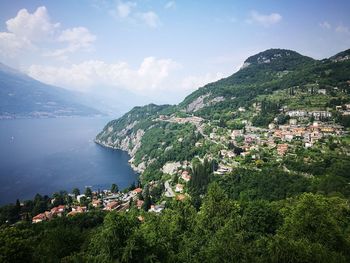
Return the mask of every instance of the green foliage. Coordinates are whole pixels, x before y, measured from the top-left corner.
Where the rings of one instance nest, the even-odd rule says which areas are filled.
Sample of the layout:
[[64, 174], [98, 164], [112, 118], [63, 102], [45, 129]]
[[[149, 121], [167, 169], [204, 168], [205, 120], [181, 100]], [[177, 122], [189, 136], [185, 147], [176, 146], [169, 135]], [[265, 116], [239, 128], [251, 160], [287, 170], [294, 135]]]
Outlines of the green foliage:
[[0, 229], [0, 262], [8, 263], [17, 262], [29, 262], [33, 259], [32, 235], [32, 231], [26, 229], [22, 229], [15, 227], [6, 227]]
[[120, 190], [119, 189], [118, 185], [113, 183], [111, 186], [111, 191], [112, 193], [116, 193]]
[[223, 189], [228, 193], [230, 197], [236, 200], [245, 200], [249, 201], [254, 200], [279, 200], [308, 191], [311, 186], [311, 181], [302, 176], [289, 174], [278, 169], [264, 169], [261, 171], [242, 169], [236, 169], [233, 173], [224, 176], [218, 179], [218, 182]]

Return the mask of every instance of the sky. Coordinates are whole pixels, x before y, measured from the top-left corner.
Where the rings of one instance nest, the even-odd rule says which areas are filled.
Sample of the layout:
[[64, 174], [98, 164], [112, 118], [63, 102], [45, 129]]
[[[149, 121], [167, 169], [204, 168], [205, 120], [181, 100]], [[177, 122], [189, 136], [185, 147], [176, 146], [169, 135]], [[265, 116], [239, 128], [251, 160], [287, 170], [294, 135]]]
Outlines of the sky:
[[270, 48], [287, 48], [317, 59], [331, 56], [350, 47], [350, 0], [301, 0], [287, 1], [279, 0], [233, 1], [185, 0], [181, 1], [155, 0], [132, 1], [116, 0], [63, 0], [57, 1], [21, 0], [1, 0], [0, 5], [0, 62], [20, 70], [42, 82], [85, 93], [108, 98], [110, 103], [123, 103], [128, 105], [152, 103], [178, 103], [187, 95], [205, 84], [230, 75], [238, 70], [247, 57]]

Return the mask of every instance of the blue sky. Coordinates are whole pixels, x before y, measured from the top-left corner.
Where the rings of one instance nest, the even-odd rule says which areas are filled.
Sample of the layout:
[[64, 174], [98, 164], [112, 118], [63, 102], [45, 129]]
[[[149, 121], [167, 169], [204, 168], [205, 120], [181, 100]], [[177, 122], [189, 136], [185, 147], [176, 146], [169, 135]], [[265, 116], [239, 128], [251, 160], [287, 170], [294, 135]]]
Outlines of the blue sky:
[[236, 71], [247, 57], [269, 48], [287, 48], [315, 58], [325, 58], [350, 47], [350, 1], [313, 1], [284, 1], [280, 0], [258, 1], [150, 1], [93, 0], [57, 1], [31, 1], [1, 0], [0, 5], [0, 61], [23, 71], [35, 78], [47, 83], [92, 94], [106, 94], [110, 97], [122, 94], [128, 100], [139, 98], [138, 103], [177, 103], [193, 90], [207, 83], [229, 75]]

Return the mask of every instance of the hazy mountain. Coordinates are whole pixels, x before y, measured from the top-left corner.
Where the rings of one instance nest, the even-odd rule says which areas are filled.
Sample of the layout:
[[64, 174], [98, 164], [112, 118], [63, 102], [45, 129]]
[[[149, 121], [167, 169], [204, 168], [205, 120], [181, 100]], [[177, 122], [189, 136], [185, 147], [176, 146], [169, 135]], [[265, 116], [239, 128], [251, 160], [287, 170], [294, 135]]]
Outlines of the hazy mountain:
[[0, 64], [0, 118], [29, 117], [47, 117], [70, 116], [83, 116], [98, 115], [102, 113], [100, 111], [81, 103], [78, 94], [69, 91], [65, 89], [45, 84], [34, 79], [24, 74], [1, 63]]

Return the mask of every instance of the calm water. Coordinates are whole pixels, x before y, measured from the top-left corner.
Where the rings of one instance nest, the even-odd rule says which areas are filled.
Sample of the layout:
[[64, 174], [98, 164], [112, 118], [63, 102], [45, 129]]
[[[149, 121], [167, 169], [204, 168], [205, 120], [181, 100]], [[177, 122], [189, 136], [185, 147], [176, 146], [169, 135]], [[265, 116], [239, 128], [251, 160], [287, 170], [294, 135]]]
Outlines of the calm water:
[[61, 118], [57, 119], [34, 119], [0, 120], [0, 204], [15, 202], [16, 198], [22, 199], [30, 199], [37, 193], [51, 195], [54, 191], [64, 190], [71, 191], [75, 186], [82, 190], [88, 185], [95, 189], [109, 189], [112, 183], [117, 183], [122, 189], [136, 180], [137, 176], [129, 166], [127, 162], [129, 158], [128, 154], [122, 151], [107, 149], [95, 144], [93, 140], [97, 133], [102, 129], [109, 119], [103, 118]]

